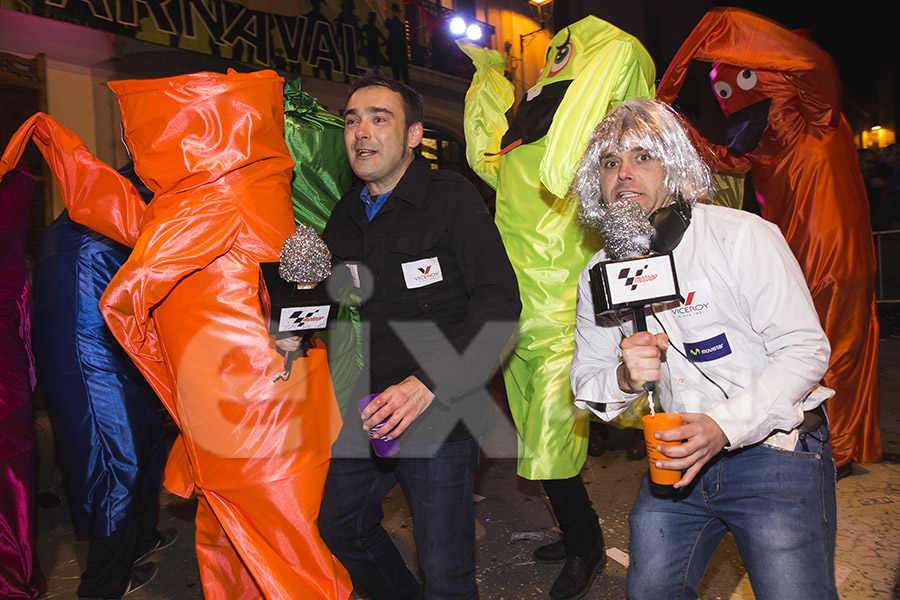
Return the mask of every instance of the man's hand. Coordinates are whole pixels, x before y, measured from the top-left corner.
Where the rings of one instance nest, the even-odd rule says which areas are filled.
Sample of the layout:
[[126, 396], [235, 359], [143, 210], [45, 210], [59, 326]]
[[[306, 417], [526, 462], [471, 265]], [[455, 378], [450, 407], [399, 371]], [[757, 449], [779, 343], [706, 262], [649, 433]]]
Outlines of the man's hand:
[[300, 346], [302, 337], [298, 335], [275, 339], [275, 344], [278, 349], [285, 353], [296, 351]]
[[363, 421], [363, 430], [368, 431], [386, 419], [388, 419], [380, 429], [372, 435], [376, 438], [395, 439], [403, 433], [415, 419], [425, 411], [434, 399], [434, 394], [419, 380], [414, 376], [409, 376], [400, 383], [388, 388], [371, 402], [361, 414]]
[[728, 441], [724, 433], [715, 421], [705, 414], [691, 413], [681, 413], [682, 426], [658, 432], [655, 438], [664, 441], [686, 440], [683, 444], [670, 446], [661, 443], [657, 448], [659, 452], [671, 460], [657, 461], [657, 468], [672, 470], [686, 470], [682, 478], [673, 486], [678, 489], [689, 484], [704, 465], [724, 448]]
[[641, 391], [645, 383], [658, 380], [661, 375], [661, 364], [665, 352], [669, 346], [669, 341], [666, 334], [654, 334], [647, 332], [639, 332], [622, 340], [621, 345], [623, 360], [617, 371], [619, 388], [624, 392], [632, 393]]

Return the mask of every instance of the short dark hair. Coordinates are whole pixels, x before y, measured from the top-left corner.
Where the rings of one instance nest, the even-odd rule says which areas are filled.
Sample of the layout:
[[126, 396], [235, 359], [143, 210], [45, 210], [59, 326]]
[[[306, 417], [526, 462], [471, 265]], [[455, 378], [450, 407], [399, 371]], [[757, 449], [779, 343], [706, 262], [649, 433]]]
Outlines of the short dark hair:
[[349, 90], [348, 99], [357, 91], [366, 87], [377, 86], [384, 87], [399, 94], [403, 103], [405, 123], [407, 129], [414, 124], [424, 122], [424, 104], [421, 94], [411, 87], [399, 81], [386, 77], [378, 67], [367, 70], [354, 81]]

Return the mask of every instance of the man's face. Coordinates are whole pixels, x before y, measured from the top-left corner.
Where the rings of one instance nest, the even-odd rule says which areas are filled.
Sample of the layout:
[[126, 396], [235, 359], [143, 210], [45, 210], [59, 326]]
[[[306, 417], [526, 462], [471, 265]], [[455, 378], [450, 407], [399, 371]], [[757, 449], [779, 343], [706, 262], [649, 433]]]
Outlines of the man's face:
[[363, 180], [372, 194], [381, 194], [393, 189], [413, 159], [412, 149], [420, 143], [422, 136], [422, 123], [416, 123], [406, 129], [402, 99], [400, 94], [382, 86], [369, 86], [357, 90], [348, 101], [344, 116], [345, 120], [344, 139], [350, 165], [355, 174]]
[[892, 168], [900, 165], [900, 147], [896, 146], [892, 146], [883, 151], [881, 158], [884, 163], [888, 166]]
[[641, 147], [635, 147], [625, 151], [608, 153], [601, 158], [599, 167], [602, 196], [608, 204], [625, 199], [631, 199], [638, 203], [647, 215], [671, 202], [665, 184], [666, 171], [662, 164]]

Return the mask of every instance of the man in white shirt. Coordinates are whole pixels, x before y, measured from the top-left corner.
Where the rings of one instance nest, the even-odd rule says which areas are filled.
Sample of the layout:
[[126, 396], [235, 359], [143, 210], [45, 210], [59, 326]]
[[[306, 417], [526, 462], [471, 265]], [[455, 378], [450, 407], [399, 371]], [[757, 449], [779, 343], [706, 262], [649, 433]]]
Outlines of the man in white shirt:
[[587, 269], [609, 257], [604, 249], [590, 260], [579, 281], [575, 350], [571, 378], [576, 404], [609, 421], [643, 393], [644, 383], [657, 381], [655, 398], [665, 412], [680, 413], [683, 425], [656, 435], [660, 441], [684, 440], [679, 446], [660, 445], [659, 468], [684, 472], [671, 498], [654, 497], [646, 476], [630, 516], [631, 554], [628, 587], [630, 599], [693, 598], [709, 560], [727, 531], [734, 533], [757, 598], [837, 598], [833, 566], [836, 520], [834, 466], [821, 403], [834, 392], [817, 385], [826, 370], [830, 351], [797, 262], [777, 228], [746, 212], [694, 203], [712, 198], [709, 174], [687, 137], [677, 115], [663, 104], [638, 98], [619, 105], [597, 126], [574, 182], [586, 223], [597, 225], [612, 203], [636, 202], [647, 216], [676, 207], [686, 216], [687, 225], [667, 234], [683, 299], [647, 308], [647, 331], [636, 332], [630, 312], [595, 315]]

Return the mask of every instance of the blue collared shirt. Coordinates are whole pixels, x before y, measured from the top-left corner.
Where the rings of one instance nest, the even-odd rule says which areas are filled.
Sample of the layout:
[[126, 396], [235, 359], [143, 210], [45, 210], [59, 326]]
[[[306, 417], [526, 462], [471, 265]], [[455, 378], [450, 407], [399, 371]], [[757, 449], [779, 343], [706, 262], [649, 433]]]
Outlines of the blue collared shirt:
[[366, 206], [366, 214], [369, 221], [371, 221], [383, 205], [392, 192], [393, 190], [387, 192], [379, 195], [373, 200], [366, 185], [365, 185], [360, 193], [360, 197]]

